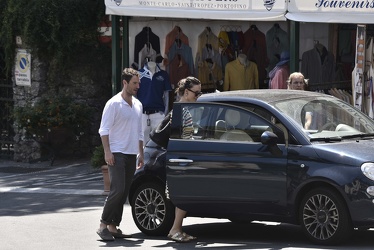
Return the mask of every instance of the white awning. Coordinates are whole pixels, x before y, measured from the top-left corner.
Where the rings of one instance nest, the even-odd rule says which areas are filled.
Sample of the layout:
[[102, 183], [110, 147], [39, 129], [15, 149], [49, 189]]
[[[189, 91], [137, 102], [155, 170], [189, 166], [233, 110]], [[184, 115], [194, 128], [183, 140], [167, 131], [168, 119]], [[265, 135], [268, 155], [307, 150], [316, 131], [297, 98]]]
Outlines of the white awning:
[[286, 17], [287, 19], [300, 22], [312, 22], [335, 23], [344, 23], [367, 24], [374, 24], [374, 0], [289, 0]]
[[130, 16], [153, 17], [159, 17], [193, 19], [228, 20], [249, 21], [285, 21], [286, 3], [284, 0], [243, 0], [229, 1], [207, 0], [105, 0], [106, 10], [106, 14], [111, 15]]

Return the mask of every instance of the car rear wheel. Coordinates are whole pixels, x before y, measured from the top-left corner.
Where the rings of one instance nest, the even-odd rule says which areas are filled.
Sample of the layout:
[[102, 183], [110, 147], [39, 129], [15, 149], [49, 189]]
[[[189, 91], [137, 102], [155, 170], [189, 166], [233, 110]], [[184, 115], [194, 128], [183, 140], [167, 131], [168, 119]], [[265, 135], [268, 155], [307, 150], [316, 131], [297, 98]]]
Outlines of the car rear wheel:
[[303, 231], [310, 240], [318, 244], [330, 245], [339, 244], [346, 240], [351, 236], [353, 229], [349, 213], [341, 197], [331, 190], [328, 189], [318, 188], [307, 193], [301, 203], [299, 217]]
[[157, 236], [166, 235], [169, 231], [172, 226], [174, 220], [175, 212], [175, 208], [171, 202], [166, 197], [165, 192], [165, 188], [158, 184], [152, 183], [145, 183], [138, 188], [135, 192], [132, 204], [132, 215], [135, 222], [140, 231], [148, 235]]

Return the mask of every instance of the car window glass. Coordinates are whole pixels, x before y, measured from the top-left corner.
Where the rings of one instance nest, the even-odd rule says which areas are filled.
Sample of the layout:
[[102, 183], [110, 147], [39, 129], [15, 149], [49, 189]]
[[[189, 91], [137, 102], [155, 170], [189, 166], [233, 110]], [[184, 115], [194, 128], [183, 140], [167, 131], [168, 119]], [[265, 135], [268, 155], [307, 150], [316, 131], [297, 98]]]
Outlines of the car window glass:
[[[301, 121], [304, 128], [311, 131], [316, 130], [327, 129], [330, 127], [327, 125], [331, 124], [331, 128], [334, 123], [336, 127], [339, 124], [344, 124], [353, 128], [358, 128], [358, 130], [365, 131], [365, 129], [360, 122], [356, 122], [359, 120], [353, 118], [357, 118], [349, 114], [348, 110], [343, 108], [335, 103], [316, 100], [314, 100], [304, 105], [301, 111]], [[306, 122], [306, 118], [309, 113], [311, 119], [310, 126], [307, 127], [305, 124]]]
[[[250, 124], [248, 127], [248, 133], [253, 135], [256, 141], [260, 141], [261, 131], [263, 130], [256, 130], [256, 125], [259, 129], [264, 123], [263, 119], [267, 120], [270, 123], [275, 125], [277, 129], [273, 129], [273, 131], [278, 137], [278, 143], [282, 144], [284, 143], [297, 144], [296, 140], [293, 137], [286, 128], [272, 113], [265, 109], [256, 105], [247, 103], [241, 103], [235, 102], [230, 104], [235, 104], [244, 108], [254, 113], [259, 116], [252, 115], [252, 119], [250, 119]], [[252, 125], [252, 129], [250, 128]], [[263, 125], [266, 126], [268, 125]]]
[[374, 125], [373, 120], [356, 109], [347, 103], [338, 99], [325, 95], [327, 96], [308, 98], [283, 100], [273, 104], [277, 109], [285, 115], [289, 117], [291, 122], [303, 132], [307, 136], [315, 141], [319, 139], [325, 140], [329, 138], [343, 138], [349, 136], [363, 135], [367, 134], [369, 137], [374, 131]]
[[[261, 142], [261, 134], [265, 131], [275, 132], [280, 138], [280, 143], [284, 143], [284, 139], [281, 130], [277, 128], [269, 121], [260, 116], [245, 109], [236, 108], [229, 105], [193, 103], [195, 104], [186, 104], [182, 105], [182, 110], [188, 110], [192, 119], [192, 123], [190, 123], [190, 128], [193, 132], [191, 138], [185, 136], [186, 129], [182, 128], [180, 132], [180, 138], [184, 139], [205, 140], [209, 140], [251, 142]], [[183, 114], [182, 115], [182, 125], [185, 119]]]
[[235, 102], [229, 102], [227, 103], [242, 107], [250, 111], [255, 113], [265, 119], [271, 122], [273, 117], [271, 113], [263, 108], [256, 105], [251, 104], [247, 103]]

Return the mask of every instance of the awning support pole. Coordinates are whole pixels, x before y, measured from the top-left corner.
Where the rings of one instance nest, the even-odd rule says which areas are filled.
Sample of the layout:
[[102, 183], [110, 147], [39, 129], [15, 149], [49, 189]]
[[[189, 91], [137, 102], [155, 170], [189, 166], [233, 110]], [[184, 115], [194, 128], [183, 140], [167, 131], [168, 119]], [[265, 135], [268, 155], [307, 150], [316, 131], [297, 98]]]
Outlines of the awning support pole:
[[121, 85], [121, 62], [120, 41], [120, 28], [119, 21], [120, 17], [115, 15], [111, 15], [112, 27], [112, 94], [113, 96], [119, 92], [122, 88], [121, 87]]
[[299, 71], [299, 44], [300, 36], [299, 38], [300, 28], [300, 22], [290, 21], [290, 73], [296, 72]]
[[122, 64], [124, 68], [130, 66], [129, 61], [129, 17], [127, 16], [122, 16], [123, 23], [122, 46]]

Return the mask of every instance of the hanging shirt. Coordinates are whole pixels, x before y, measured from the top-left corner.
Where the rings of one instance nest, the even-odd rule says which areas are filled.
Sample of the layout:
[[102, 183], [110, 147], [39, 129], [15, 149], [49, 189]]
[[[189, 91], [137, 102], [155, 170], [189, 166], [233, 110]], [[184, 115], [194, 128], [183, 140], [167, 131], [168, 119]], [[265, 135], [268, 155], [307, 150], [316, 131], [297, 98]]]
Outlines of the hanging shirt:
[[211, 61], [213, 62], [211, 63], [217, 64], [221, 69], [222, 71], [221, 64], [222, 63], [221, 60], [220, 53], [212, 48], [207, 46], [206, 46], [202, 49], [202, 53], [197, 55], [195, 59], [195, 64], [196, 70], [194, 71], [198, 73], [199, 69], [207, 59]]
[[241, 31], [230, 31], [228, 32], [227, 32], [230, 42], [229, 46], [234, 53], [235, 55], [235, 59], [241, 52], [242, 54], [242, 48], [244, 44], [244, 33]]
[[217, 64], [211, 63], [204, 61], [200, 67], [199, 66], [198, 74], [198, 78], [201, 82], [201, 91], [204, 92], [213, 92], [218, 88], [219, 88], [220, 83], [223, 79], [222, 70]]
[[147, 63], [143, 68], [139, 70], [140, 76], [140, 87], [137, 93], [137, 97], [141, 102], [143, 106], [143, 111], [160, 111], [165, 112], [167, 103], [164, 103], [164, 97], [165, 91], [169, 91], [172, 89], [171, 86], [169, 76], [167, 72], [163, 70], [162, 71], [158, 65], [156, 67], [156, 71], [154, 74], [148, 69]]
[[[179, 26], [175, 26], [172, 31], [171, 31], [166, 35], [165, 42], [165, 55], [168, 55], [170, 48], [175, 42], [176, 39], [180, 39], [183, 44], [188, 45], [189, 45], [189, 41], [188, 37], [184, 34], [182, 30]], [[170, 61], [173, 58], [169, 58]]]
[[197, 51], [195, 59], [195, 65], [196, 69], [195, 70], [196, 74], [198, 74], [198, 70], [199, 64], [203, 63], [207, 58], [211, 58], [214, 63], [218, 63], [221, 64], [221, 62], [219, 52], [219, 46], [218, 37], [214, 34], [212, 32], [210, 28], [206, 27], [202, 33], [198, 36], [198, 42]]
[[254, 62], [247, 61], [248, 65], [245, 66], [240, 63], [238, 58], [235, 60], [226, 64], [223, 90], [225, 91], [232, 90], [259, 89], [258, 74], [257, 66]]
[[153, 49], [151, 44], [148, 46], [145, 44], [143, 48], [139, 53], [139, 58], [138, 63], [139, 61], [139, 69], [143, 68], [145, 64], [149, 61], [156, 62], [156, 60], [157, 52]]
[[218, 36], [219, 47], [220, 59], [221, 63], [220, 64], [222, 69], [223, 77], [225, 73], [226, 64], [234, 60], [235, 60], [235, 54], [233, 50], [229, 47], [230, 41], [228, 35], [226, 31], [220, 31], [219, 35]]
[[308, 84], [313, 87], [313, 83], [326, 83], [335, 81], [335, 68], [334, 55], [326, 50], [326, 48], [324, 48], [321, 55], [317, 48], [312, 49], [304, 52], [302, 55], [301, 74], [302, 72], [306, 79], [309, 79]]
[[218, 51], [219, 47], [218, 37], [213, 33], [209, 27], [206, 27], [202, 33], [198, 36], [198, 40], [197, 55], [201, 55], [203, 51], [203, 50], [208, 44], [211, 45], [212, 50]]
[[160, 40], [158, 36], [152, 32], [151, 28], [149, 27], [144, 27], [141, 32], [136, 35], [135, 38], [134, 57], [134, 61], [138, 68], [139, 68], [139, 53], [144, 47], [144, 45], [147, 45], [151, 44], [153, 49], [156, 51], [156, 54], [160, 54]]
[[272, 70], [269, 74], [270, 78], [270, 88], [273, 89], [287, 89], [287, 80], [290, 74], [289, 67], [287, 64], [283, 64], [285, 65], [278, 66], [274, 69], [276, 69], [273, 73]]
[[280, 60], [280, 56], [283, 51], [289, 51], [289, 37], [287, 32], [285, 31], [276, 23], [275, 25], [266, 32], [266, 37], [267, 53], [269, 61], [268, 67], [267, 68], [268, 72], [274, 68], [279, 61]]
[[219, 41], [218, 39], [219, 44], [219, 48], [223, 49], [228, 48], [226, 47], [230, 44], [230, 40], [227, 32], [221, 30], [219, 33], [218, 37]]
[[[174, 58], [177, 54], [181, 55], [183, 59], [187, 64], [189, 67], [190, 72], [193, 76], [194, 72], [194, 65], [192, 51], [191, 47], [182, 43], [181, 44], [177, 44], [176, 41], [171, 47], [168, 54], [168, 58]], [[170, 68], [168, 72], [169, 74], [171, 73]]]
[[267, 74], [266, 67], [268, 66], [269, 62], [267, 55], [266, 39], [265, 34], [260, 31], [256, 26], [251, 26], [244, 34], [244, 40], [245, 42], [243, 46], [243, 53], [246, 54], [248, 59], [256, 63], [258, 68], [259, 76], [259, 82], [260, 88], [266, 88], [265, 81]]
[[170, 81], [174, 88], [178, 87], [177, 84], [179, 81], [180, 80], [191, 75], [190, 69], [188, 64], [185, 61], [181, 55], [177, 54], [172, 59], [169, 64], [169, 71]]

